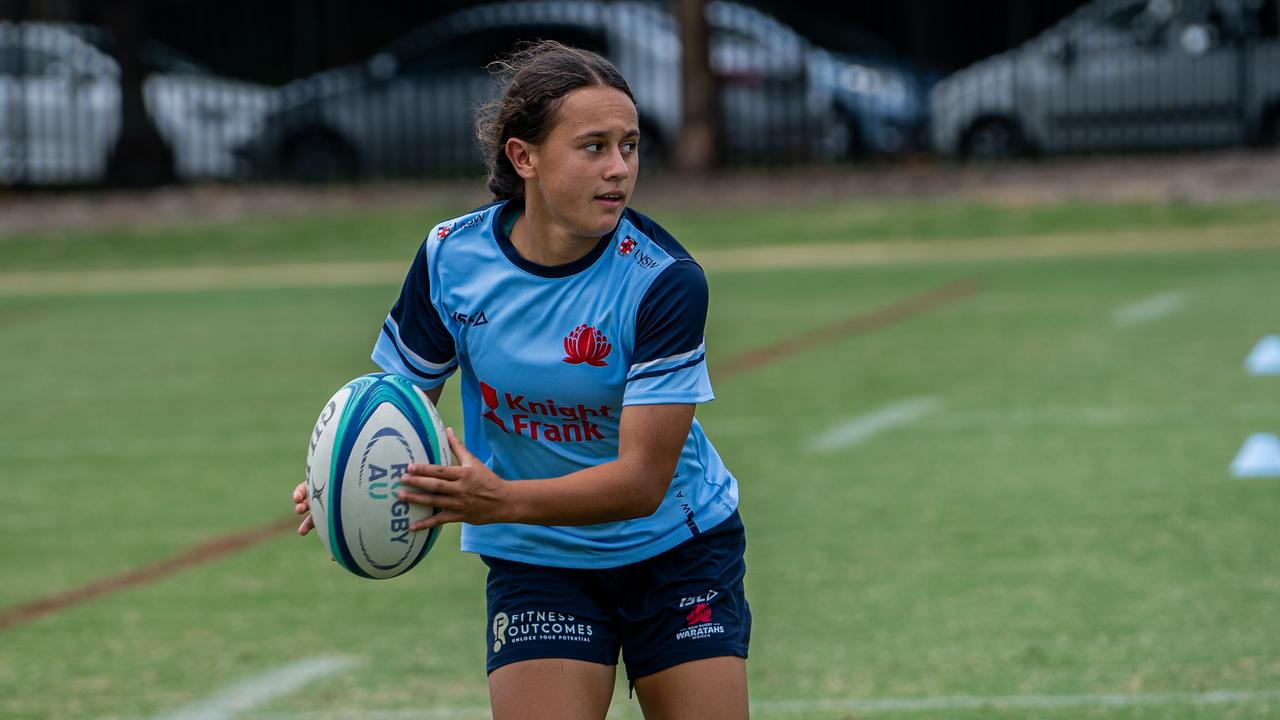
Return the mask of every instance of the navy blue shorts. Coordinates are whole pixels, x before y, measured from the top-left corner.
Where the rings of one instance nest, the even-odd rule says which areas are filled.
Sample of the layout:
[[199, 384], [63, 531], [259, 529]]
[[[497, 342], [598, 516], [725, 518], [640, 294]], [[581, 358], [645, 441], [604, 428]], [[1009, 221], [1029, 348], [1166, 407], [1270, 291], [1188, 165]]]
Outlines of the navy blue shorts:
[[566, 658], [616, 666], [620, 649], [630, 681], [693, 660], [726, 656], [747, 657], [752, 617], [743, 590], [745, 534], [737, 511], [719, 525], [653, 558], [616, 568], [597, 570], [546, 567], [481, 556], [489, 568], [487, 585], [488, 629], [487, 672], [524, 659]]

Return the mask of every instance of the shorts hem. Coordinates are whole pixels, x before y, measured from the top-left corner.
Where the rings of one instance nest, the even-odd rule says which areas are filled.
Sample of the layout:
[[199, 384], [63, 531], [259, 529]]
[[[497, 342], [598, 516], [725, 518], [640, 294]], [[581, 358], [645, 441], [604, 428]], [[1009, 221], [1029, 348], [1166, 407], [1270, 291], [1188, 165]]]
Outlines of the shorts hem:
[[566, 652], [560, 653], [553, 652], [545, 654], [530, 654], [526, 656], [520, 656], [513, 654], [505, 658], [492, 660], [486, 663], [486, 675], [490, 674], [501, 667], [525, 661], [555, 659], [573, 660], [598, 664], [610, 667], [616, 667], [617, 660], [610, 661], [596, 657], [589, 657], [584, 654], [575, 654]]
[[748, 656], [748, 650], [741, 648], [724, 648], [709, 647], [699, 650], [694, 650], [676, 655], [667, 655], [633, 669], [631, 664], [626, 665], [628, 681], [632, 685], [639, 679], [688, 662], [719, 657], [740, 657], [745, 660]]

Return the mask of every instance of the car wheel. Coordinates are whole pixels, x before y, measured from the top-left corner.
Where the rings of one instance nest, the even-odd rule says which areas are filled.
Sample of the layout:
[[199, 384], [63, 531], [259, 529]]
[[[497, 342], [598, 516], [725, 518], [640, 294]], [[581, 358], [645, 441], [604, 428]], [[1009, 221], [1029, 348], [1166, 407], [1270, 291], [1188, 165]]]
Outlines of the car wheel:
[[659, 168], [663, 166], [666, 160], [666, 147], [662, 138], [654, 128], [653, 124], [642, 118], [640, 122], [642, 133], [641, 140], [639, 144], [639, 153], [640, 167], [650, 169]]
[[993, 118], [979, 121], [966, 133], [962, 149], [965, 157], [982, 160], [996, 160], [1014, 158], [1022, 155], [1026, 149], [1021, 131], [1013, 121], [1003, 118]]
[[858, 125], [856, 119], [844, 113], [839, 113], [837, 116], [824, 123], [821, 129], [815, 133], [815, 140], [811, 151], [814, 158], [821, 162], [838, 162], [858, 159], [865, 154], [865, 148], [861, 145]]
[[355, 149], [346, 141], [334, 133], [326, 131], [313, 131], [296, 136], [287, 146], [284, 165], [287, 176], [292, 180], [304, 182], [333, 182], [355, 180], [359, 172], [359, 160]]
[[1259, 143], [1265, 147], [1280, 147], [1280, 106], [1272, 110], [1267, 116], [1263, 123], [1259, 138]]

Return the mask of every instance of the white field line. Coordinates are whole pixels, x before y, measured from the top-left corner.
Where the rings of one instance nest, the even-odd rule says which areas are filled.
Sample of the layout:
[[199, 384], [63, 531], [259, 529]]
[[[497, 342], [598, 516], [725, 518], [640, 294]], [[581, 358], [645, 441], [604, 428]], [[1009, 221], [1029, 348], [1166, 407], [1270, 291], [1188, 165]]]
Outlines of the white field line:
[[1153, 706], [1166, 705], [1207, 705], [1280, 700], [1280, 691], [1215, 691], [1198, 693], [1043, 695], [999, 696], [943, 696], [931, 698], [903, 698], [781, 701], [753, 703], [752, 710], [767, 715], [795, 715], [823, 711], [860, 713], [895, 712], [948, 711], [971, 709], [1002, 709], [1021, 708], [1044, 709]]
[[[1163, 233], [1127, 232], [1098, 235], [1063, 235], [1028, 238], [988, 238], [928, 241], [870, 241], [851, 243], [819, 243], [702, 250], [695, 255], [708, 272], [762, 271], [766, 270], [872, 266], [921, 263], [1184, 253], [1206, 251], [1280, 248], [1280, 233], [1273, 224]], [[402, 282], [411, 257], [404, 260], [372, 262], [296, 263], [259, 266], [216, 266], [122, 270], [44, 271], [0, 273], [0, 296], [71, 295], [251, 289], [310, 288], [397, 285]]]
[[0, 296], [113, 294], [122, 293], [158, 293], [220, 290], [379, 286], [402, 282], [408, 266], [406, 262], [362, 262], [304, 263], [251, 266], [209, 266], [122, 270], [29, 272], [0, 274]]
[[[1280, 691], [1243, 691], [1220, 690], [1198, 693], [1104, 694], [1052, 695], [906, 697], [874, 699], [827, 699], [756, 701], [751, 703], [751, 714], [759, 716], [801, 716], [819, 712], [875, 714], [882, 713], [942, 712], [965, 710], [1105, 708], [1128, 708], [1150, 706], [1182, 706], [1260, 703], [1280, 700]], [[477, 720], [491, 717], [487, 706], [442, 706], [430, 709], [338, 710], [315, 712], [290, 712], [248, 713], [240, 716], [241, 720]], [[607, 716], [613, 718], [642, 716], [634, 703], [612, 705]]]
[[833, 452], [862, 442], [882, 432], [914, 422], [935, 411], [941, 404], [941, 398], [929, 396], [923, 396], [906, 400], [887, 406], [845, 422], [827, 431], [809, 443], [808, 450], [812, 452]]
[[1112, 314], [1113, 321], [1117, 326], [1128, 327], [1158, 319], [1174, 313], [1186, 307], [1186, 298], [1185, 293], [1178, 291], [1170, 291], [1145, 298], [1115, 310]]
[[154, 720], [227, 720], [273, 700], [293, 693], [315, 680], [340, 672], [357, 662], [356, 658], [340, 657], [316, 657], [287, 665], [246, 679], [222, 689], [206, 698], [173, 711], [156, 716]]

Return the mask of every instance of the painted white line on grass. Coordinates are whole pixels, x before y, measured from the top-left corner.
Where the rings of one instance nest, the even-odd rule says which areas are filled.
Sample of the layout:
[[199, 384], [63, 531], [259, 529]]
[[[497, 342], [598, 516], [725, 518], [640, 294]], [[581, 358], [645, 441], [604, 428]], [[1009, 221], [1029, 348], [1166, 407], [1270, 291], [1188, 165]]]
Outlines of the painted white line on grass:
[[198, 291], [386, 286], [402, 281], [407, 265], [404, 261], [370, 262], [299, 263], [253, 266], [201, 266], [180, 268], [23, 272], [0, 275], [0, 296], [55, 295], [81, 295], [192, 292]]
[[858, 417], [834, 427], [816, 438], [810, 443], [808, 449], [812, 452], [831, 452], [860, 443], [879, 433], [911, 423], [931, 413], [941, 405], [941, 398], [930, 396], [922, 396], [899, 402]]
[[886, 712], [951, 711], [969, 709], [1000, 709], [1023, 708], [1046, 709], [1155, 706], [1164, 705], [1207, 705], [1267, 701], [1280, 699], [1280, 691], [1222, 691], [1200, 693], [1106, 694], [994, 696], [944, 696], [929, 698], [903, 698], [781, 701], [752, 703], [752, 711], [767, 715], [795, 715], [821, 711], [865, 713]]
[[297, 662], [248, 678], [223, 689], [206, 698], [168, 713], [156, 716], [155, 720], [226, 720], [278, 698], [294, 693], [313, 681], [340, 672], [356, 663], [356, 658], [323, 656]]
[[1115, 310], [1112, 315], [1113, 320], [1117, 326], [1127, 327], [1161, 318], [1181, 310], [1186, 304], [1186, 298], [1184, 293], [1180, 291], [1170, 291], [1143, 299]]
[[[980, 709], [1048, 709], [1245, 704], [1280, 700], [1280, 690], [1250, 691], [1218, 690], [1198, 693], [1102, 694], [1051, 695], [905, 697], [876, 699], [866, 698], [759, 701], [751, 703], [751, 714], [762, 716], [793, 716], [824, 712], [865, 713], [905, 713], [930, 711], [941, 712]], [[431, 708], [302, 712], [249, 713], [240, 716], [241, 720], [470, 720], [490, 717], [488, 706], [475, 705]], [[611, 705], [608, 717], [640, 717], [639, 709], [632, 703]]]

